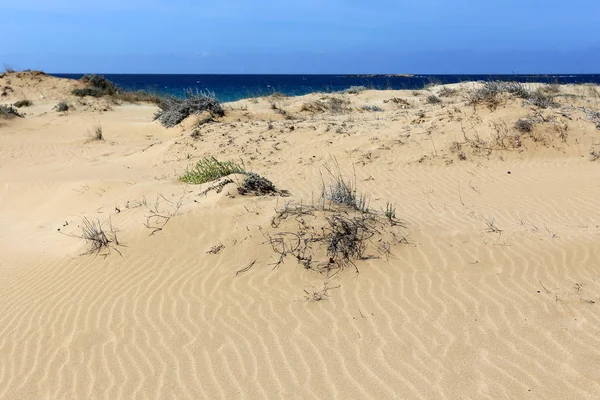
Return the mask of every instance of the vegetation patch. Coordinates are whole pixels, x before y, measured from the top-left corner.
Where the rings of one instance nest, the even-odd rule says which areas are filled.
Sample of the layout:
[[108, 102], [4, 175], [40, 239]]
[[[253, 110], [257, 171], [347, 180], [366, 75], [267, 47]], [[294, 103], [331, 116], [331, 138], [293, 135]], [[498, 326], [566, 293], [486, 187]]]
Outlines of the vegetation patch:
[[99, 220], [90, 220], [84, 217], [81, 229], [82, 230], [81, 234], [65, 234], [69, 236], [84, 240], [88, 247], [88, 249], [81, 255], [101, 255], [104, 257], [108, 256], [113, 249], [121, 256], [121, 252], [114, 246], [122, 246], [117, 237], [117, 231], [109, 220], [105, 227]]
[[95, 124], [92, 131], [90, 134], [92, 140], [99, 141], [103, 141], [104, 139], [103, 130], [101, 125], [99, 124]]
[[451, 97], [457, 94], [458, 92], [458, 90], [447, 86], [444, 86], [439, 92], [439, 96], [442, 97]]
[[339, 204], [320, 203], [316, 205], [308, 205], [300, 203], [288, 203], [277, 210], [271, 222], [272, 232], [265, 235], [278, 259], [272, 264], [276, 267], [282, 264], [289, 258], [294, 259], [306, 269], [322, 273], [330, 277], [351, 266], [358, 273], [358, 262], [375, 258], [389, 258], [393, 246], [402, 243], [408, 243], [407, 237], [397, 230], [406, 227], [395, 219], [395, 215], [389, 217], [379, 213], [367, 213]]
[[12, 105], [17, 108], [28, 107], [32, 105], [33, 104], [30, 100], [26, 99], [25, 99], [17, 101]]
[[555, 107], [558, 104], [554, 100], [554, 95], [548, 92], [541, 90], [537, 90], [529, 95], [527, 99], [528, 102], [541, 108]]
[[77, 88], [72, 91], [72, 94], [79, 97], [83, 97], [87, 96], [96, 97], [111, 96], [115, 95], [118, 91], [117, 86], [103, 76], [94, 74], [88, 74], [90, 75], [85, 75], [79, 80], [87, 86], [83, 88]]
[[362, 110], [372, 112], [381, 112], [385, 111], [380, 107], [376, 105], [365, 105], [361, 107]]
[[304, 103], [301, 108], [301, 111], [305, 112], [318, 113], [330, 112], [334, 114], [338, 114], [343, 113], [349, 111], [349, 107], [350, 101], [336, 97], [325, 97], [318, 100]]
[[368, 89], [364, 86], [352, 86], [342, 91], [341, 92], [341, 93], [348, 94], [359, 94]]
[[0, 105], [0, 118], [8, 119], [16, 117], [23, 117], [13, 105]]
[[362, 194], [358, 194], [356, 186], [356, 176], [352, 179], [348, 179], [344, 178], [340, 171], [338, 163], [334, 160], [335, 166], [335, 170], [332, 171], [329, 167], [325, 167], [328, 177], [328, 183], [323, 178], [321, 194], [323, 199], [339, 205], [343, 205], [362, 212], [368, 212], [368, 203], [366, 195]]
[[493, 110], [501, 103], [500, 94], [507, 93], [513, 95], [516, 97], [525, 99], [529, 98], [530, 94], [526, 87], [522, 83], [516, 82], [492, 81], [487, 81], [482, 87], [472, 90], [467, 93], [467, 100], [468, 104], [475, 105], [483, 104]]
[[438, 97], [432, 94], [428, 96], [427, 95], [426, 102], [429, 104], [438, 104], [442, 102], [442, 100]]
[[158, 105], [160, 110], [155, 114], [154, 119], [159, 121], [164, 127], [173, 127], [177, 125], [182, 121], [191, 115], [200, 114], [207, 111], [214, 117], [220, 117], [226, 114], [220, 103], [212, 92], [192, 91], [191, 89], [186, 91], [185, 97], [181, 98], [170, 96], [162, 99]]
[[65, 101], [61, 101], [54, 106], [54, 110], [55, 110], [58, 112], [66, 112], [70, 109], [70, 105], [66, 102]]
[[244, 180], [238, 187], [238, 192], [242, 195], [250, 195], [250, 194], [259, 196], [270, 195], [289, 195], [288, 191], [281, 191], [277, 189], [273, 183], [269, 180], [253, 172], [248, 172]]
[[202, 184], [208, 182], [233, 174], [246, 174], [246, 170], [242, 166], [231, 161], [220, 161], [213, 157], [205, 157], [197, 162], [197, 164], [191, 169], [185, 172], [180, 178], [180, 181], [191, 184]]
[[515, 129], [520, 132], [523, 133], [528, 133], [532, 131], [535, 123], [530, 119], [519, 119], [515, 124]]

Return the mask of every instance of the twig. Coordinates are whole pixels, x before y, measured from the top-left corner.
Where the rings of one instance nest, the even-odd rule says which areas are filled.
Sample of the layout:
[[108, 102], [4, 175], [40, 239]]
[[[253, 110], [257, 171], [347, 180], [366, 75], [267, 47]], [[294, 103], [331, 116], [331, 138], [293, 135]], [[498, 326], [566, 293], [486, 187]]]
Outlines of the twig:
[[257, 261], [257, 260], [252, 261], [249, 265], [242, 269], [238, 270], [235, 274], [235, 276], [236, 276], [241, 273], [244, 273], [248, 271], [254, 266]]

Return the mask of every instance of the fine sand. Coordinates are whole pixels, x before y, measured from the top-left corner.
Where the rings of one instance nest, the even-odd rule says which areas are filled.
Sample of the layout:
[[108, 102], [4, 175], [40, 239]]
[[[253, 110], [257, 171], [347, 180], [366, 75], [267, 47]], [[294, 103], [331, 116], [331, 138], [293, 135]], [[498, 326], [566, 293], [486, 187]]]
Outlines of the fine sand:
[[[294, 98], [271, 96], [225, 104], [227, 116], [196, 128], [196, 116], [169, 130], [153, 120], [156, 106], [74, 98], [68, 93], [80, 83], [31, 73], [10, 74], [0, 77], [1, 105], [28, 97], [34, 105], [20, 109], [25, 118], [0, 119], [0, 399], [600, 399], [600, 158], [600, 119], [600, 89], [593, 86], [560, 86], [553, 95], [559, 106], [545, 109], [505, 94], [496, 109], [466, 104], [466, 93], [477, 83], [433, 87], [428, 91], [365, 91], [358, 94], [315, 94]], [[278, 229], [296, 232], [311, 215], [289, 220], [283, 229], [273, 222], [277, 212], [288, 203], [318, 204], [322, 185], [337, 160], [341, 171], [368, 199], [370, 209], [380, 214], [388, 202], [395, 205], [399, 226], [384, 226], [408, 239], [392, 243], [385, 254], [377, 252], [332, 276], [308, 270], [290, 256], [281, 265], [268, 239]], [[290, 196], [240, 196], [234, 183], [205, 192], [212, 184], [186, 185], [177, 178], [203, 156], [239, 162], [290, 192]], [[84, 218], [114, 229], [120, 244], [90, 255], [80, 235]], [[526, 117], [535, 123], [531, 132], [519, 133], [513, 124]], [[306, 300], [326, 284], [332, 288], [322, 302]], [[327, 96], [341, 99], [339, 113], [322, 107]], [[52, 109], [62, 99], [75, 107], [65, 114]], [[427, 96], [444, 90], [441, 104], [428, 104]], [[95, 126], [102, 126], [105, 141], [90, 140]], [[362, 106], [378, 106], [382, 111], [363, 110]]]

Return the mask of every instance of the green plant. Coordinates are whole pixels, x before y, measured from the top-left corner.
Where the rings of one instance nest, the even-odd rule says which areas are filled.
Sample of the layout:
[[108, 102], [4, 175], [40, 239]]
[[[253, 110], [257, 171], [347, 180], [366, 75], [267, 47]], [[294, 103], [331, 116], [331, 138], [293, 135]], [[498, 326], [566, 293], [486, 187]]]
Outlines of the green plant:
[[200, 184], [212, 181], [228, 175], [238, 173], [243, 174], [247, 173], [242, 166], [233, 162], [229, 161], [222, 162], [213, 157], [205, 157], [198, 161], [196, 165], [191, 169], [185, 172], [180, 178], [180, 181], [191, 184]]

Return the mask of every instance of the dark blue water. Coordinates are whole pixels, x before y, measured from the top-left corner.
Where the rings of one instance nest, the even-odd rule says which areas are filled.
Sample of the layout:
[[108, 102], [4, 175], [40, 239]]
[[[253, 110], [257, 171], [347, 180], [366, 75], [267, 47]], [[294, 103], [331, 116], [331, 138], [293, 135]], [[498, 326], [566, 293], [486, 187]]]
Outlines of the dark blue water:
[[[364, 86], [374, 89], [421, 89], [426, 85], [432, 83], [448, 84], [467, 81], [498, 80], [569, 84], [593, 83], [600, 84], [600, 74], [574, 75], [425, 75], [405, 76], [383, 75], [186, 75], [132, 74], [104, 74], [105, 77], [124, 89], [131, 90], [144, 90], [161, 94], [183, 95], [186, 89], [213, 91], [220, 101], [233, 101], [245, 98], [266, 95], [278, 92], [292, 96], [318, 92], [330, 92], [343, 90], [352, 86]], [[55, 76], [79, 79], [83, 74], [52, 74]]]

